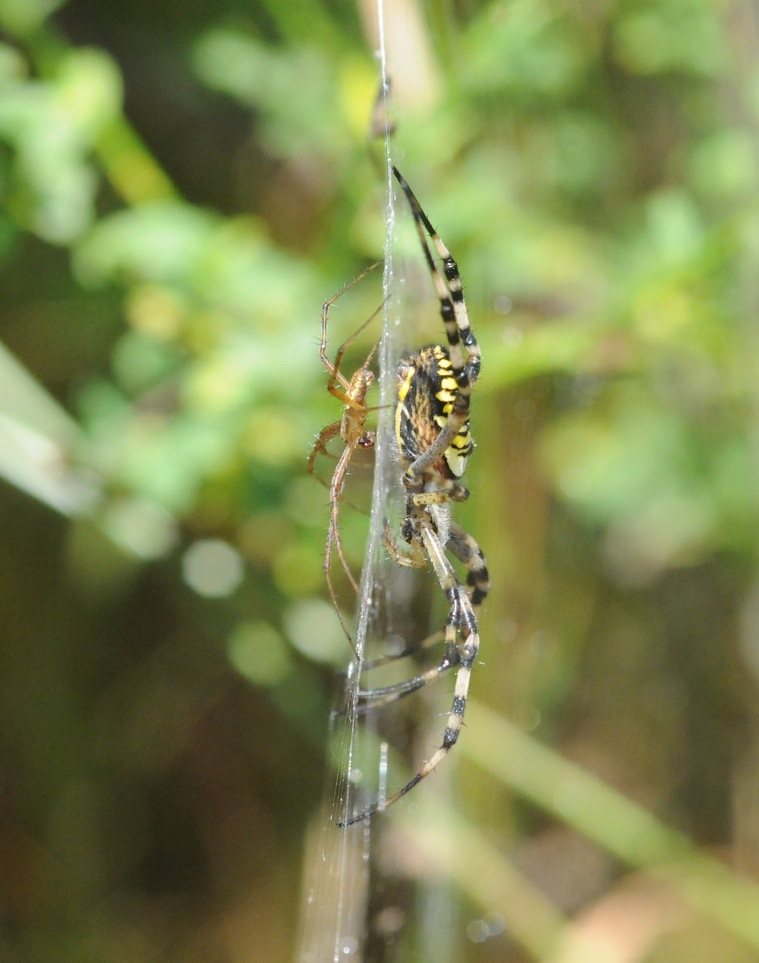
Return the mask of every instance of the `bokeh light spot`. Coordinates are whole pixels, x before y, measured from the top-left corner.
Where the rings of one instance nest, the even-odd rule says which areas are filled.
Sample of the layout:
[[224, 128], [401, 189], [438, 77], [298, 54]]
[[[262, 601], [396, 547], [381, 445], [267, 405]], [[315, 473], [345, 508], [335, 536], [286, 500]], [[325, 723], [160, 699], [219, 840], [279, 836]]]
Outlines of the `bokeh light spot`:
[[271, 686], [278, 684], [286, 677], [292, 666], [292, 660], [284, 638], [271, 624], [263, 621], [240, 622], [229, 636], [227, 643], [229, 661], [241, 676], [258, 685]]
[[332, 606], [323, 600], [313, 599], [294, 602], [286, 611], [284, 621], [288, 637], [294, 647], [309, 658], [316, 661], [339, 665], [347, 663], [351, 653], [350, 646], [340, 626]]
[[218, 598], [230, 596], [241, 583], [244, 575], [242, 558], [238, 552], [227, 543], [216, 539], [197, 541], [185, 552], [182, 563], [183, 573], [186, 583], [200, 595]]

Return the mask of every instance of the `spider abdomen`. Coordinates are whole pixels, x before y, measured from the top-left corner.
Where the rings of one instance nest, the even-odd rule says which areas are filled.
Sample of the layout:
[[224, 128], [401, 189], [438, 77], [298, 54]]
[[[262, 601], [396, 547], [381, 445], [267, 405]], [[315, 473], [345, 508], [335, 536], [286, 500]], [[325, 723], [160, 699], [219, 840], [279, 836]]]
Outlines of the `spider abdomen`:
[[[458, 382], [454, 375], [448, 350], [443, 345], [431, 344], [399, 360], [397, 379], [397, 404], [395, 420], [396, 439], [402, 461], [407, 467], [431, 447], [446, 424], [453, 410], [459, 390]], [[440, 458], [429, 470], [437, 476], [441, 488], [449, 487], [448, 483], [458, 480], [464, 473], [473, 445], [469, 422], [467, 418]]]

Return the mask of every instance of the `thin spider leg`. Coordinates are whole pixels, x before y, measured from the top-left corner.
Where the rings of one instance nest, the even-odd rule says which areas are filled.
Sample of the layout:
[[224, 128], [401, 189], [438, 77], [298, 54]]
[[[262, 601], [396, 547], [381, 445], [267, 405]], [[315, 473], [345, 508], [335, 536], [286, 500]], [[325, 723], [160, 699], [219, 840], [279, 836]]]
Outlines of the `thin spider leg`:
[[371, 660], [364, 660], [362, 663], [362, 672], [369, 672], [409, 657], [418, 655], [422, 653], [443, 641], [444, 635], [443, 631], [439, 630], [418, 643], [405, 646], [403, 649], [395, 653], [383, 655]]
[[357, 441], [347, 443], [341, 455], [332, 477], [330, 488], [330, 518], [326, 545], [324, 566], [330, 593], [334, 603], [335, 595], [330, 576], [333, 544], [336, 549], [342, 566], [354, 590], [358, 593], [358, 585], [344, 556], [339, 524], [339, 502], [344, 486], [348, 464], [357, 444]]
[[[322, 331], [320, 345], [320, 357], [324, 365], [330, 373], [330, 380], [328, 384], [328, 390], [344, 401], [341, 395], [332, 390], [338, 381], [344, 389], [349, 390], [350, 382], [340, 373], [340, 365], [344, 353], [347, 348], [377, 315], [382, 308], [383, 304], [341, 345], [334, 363], [329, 358], [326, 353], [329, 310], [345, 293], [362, 280], [382, 262], [377, 261], [365, 269], [356, 277], [325, 302], [322, 307]], [[371, 359], [374, 350], [373, 348], [367, 360]]]
[[358, 695], [362, 701], [355, 707], [355, 715], [364, 715], [371, 711], [385, 706], [417, 691], [429, 683], [439, 678], [458, 663], [458, 658], [454, 661], [446, 662], [432, 668], [410, 680], [390, 686], [383, 687], [373, 690], [360, 691]]
[[451, 349], [451, 358], [455, 371], [462, 370], [464, 363], [452, 291], [439, 271], [430, 250], [424, 228], [432, 238], [438, 235], [424, 213], [415, 195], [397, 168], [393, 166], [393, 172], [408, 200], [427, 265], [440, 303], [441, 315]]
[[[358, 584], [344, 554], [339, 521], [340, 503], [346, 479], [348, 464], [358, 446], [369, 447], [374, 445], [374, 433], [367, 431], [360, 434], [355, 432], [346, 433], [345, 446], [338, 460], [329, 486], [330, 494], [330, 518], [325, 549], [324, 568], [328, 591], [342, 628], [357, 658], [360, 658], [355, 642], [340, 608], [332, 578], [332, 553], [335, 548], [342, 567], [354, 591], [358, 594]], [[338, 433], [342, 434], [343, 422], [338, 424]], [[333, 427], [329, 426], [330, 431], [334, 437]]]
[[[426, 552], [451, 607], [445, 629], [446, 653], [457, 648], [458, 658], [454, 695], [441, 745], [413, 777], [404, 786], [382, 802], [378, 802], [356, 815], [340, 821], [337, 825], [345, 827], [352, 825], [386, 810], [410, 791], [439, 765], [457, 741], [463, 722], [473, 665], [479, 652], [479, 636], [475, 614], [470, 600], [445, 554], [444, 548], [432, 526], [427, 522], [420, 522], [420, 533]], [[465, 640], [457, 646], [456, 639], [461, 628]]]
[[[437, 533], [428, 521], [421, 520], [420, 531], [425, 550], [442, 589], [450, 606], [447, 626], [452, 626], [455, 632], [460, 629], [465, 639], [478, 632], [477, 621], [471, 599], [462, 585], [450, 561], [445, 553], [445, 549]], [[450, 640], [446, 634], [446, 644]]]
[[[372, 660], [364, 660], [361, 664], [362, 672], [368, 672], [408, 657], [416, 655], [442, 642], [444, 638], [444, 630], [439, 630], [416, 645], [408, 646], [398, 653], [382, 656]], [[333, 713], [333, 717], [345, 716], [349, 711], [357, 715], [361, 715], [383, 704], [371, 701], [354, 707], [348, 706]], [[358, 696], [371, 696], [380, 691], [379, 689], [359, 691]], [[407, 683], [400, 683], [398, 685], [403, 686]], [[394, 685], [386, 688], [394, 689]], [[438, 669], [432, 670], [437, 673]]]
[[[480, 349], [469, 322], [458, 266], [450, 252], [429, 220], [412, 190], [397, 168], [393, 166], [393, 172], [408, 200], [416, 224], [422, 247], [441, 306], [441, 316], [444, 323], [454, 372], [457, 376], [466, 365], [461, 346], [462, 341], [466, 348], [468, 356], [466, 361], [475, 366], [469, 379], [472, 384], [477, 379], [480, 363]], [[440, 273], [429, 248], [425, 230], [432, 240], [443, 260], [445, 279]]]
[[349, 627], [339, 605], [329, 580], [328, 578], [328, 588], [335, 612], [337, 616], [344, 634], [350, 645], [357, 660], [361, 659], [360, 653], [352, 635]]
[[327, 538], [325, 548], [324, 568], [328, 591], [334, 608], [342, 628], [357, 658], [360, 658], [355, 642], [338, 603], [337, 595], [332, 580], [332, 549], [334, 545], [343, 568], [352, 586], [357, 592], [357, 585], [343, 552], [339, 526], [339, 493], [336, 499], [332, 497], [336, 486], [335, 481], [341, 466], [343, 472], [352, 451], [350, 447], [346, 446], [338, 462], [330, 487], [330, 501], [331, 507]]
[[[355, 398], [355, 383], [356, 375], [345, 385], [346, 390], [336, 387], [337, 380], [344, 384], [346, 380], [339, 370], [348, 341], [338, 351], [335, 358], [334, 368], [327, 385], [327, 390], [334, 396], [343, 402], [346, 406], [359, 412], [365, 417], [368, 412], [379, 410], [381, 406], [366, 406], [363, 402], [366, 392], [364, 391], [362, 397]], [[364, 372], [372, 376], [366, 380], [371, 384], [373, 376], [368, 368], [379, 345], [375, 342], [357, 373]], [[382, 306], [372, 314], [368, 321], [373, 320]]]
[[[489, 593], [490, 581], [484, 556], [477, 542], [460, 526], [451, 520], [448, 541], [446, 546], [462, 563], [467, 569], [467, 589], [472, 607], [476, 613]], [[368, 672], [396, 661], [420, 653], [442, 641], [444, 632], [437, 631], [416, 645], [409, 645], [399, 652], [362, 663], [362, 672]], [[379, 688], [359, 692], [359, 697], [370, 699], [383, 690]], [[385, 536], [392, 541], [392, 532], [386, 521], [385, 526]], [[440, 666], [433, 671], [439, 671]], [[393, 544], [396, 551], [398, 547]]]
[[[325, 362], [332, 373], [327, 385], [327, 390], [345, 404], [364, 412], [379, 410], [379, 406], [368, 407], [363, 404], [362, 399], [355, 401], [350, 392], [351, 383], [346, 383], [346, 379], [339, 372], [346, 349], [368, 324], [375, 319], [384, 306], [385, 300], [379, 306], [361, 326], [341, 345], [336, 354], [334, 364]], [[367, 371], [380, 342], [376, 342], [371, 348], [359, 370]], [[326, 320], [323, 316], [323, 327], [321, 355], [324, 362], [326, 345]], [[337, 379], [341, 381], [349, 393], [335, 387]]]
[[391, 559], [401, 566], [416, 568], [422, 568], [426, 566], [427, 560], [425, 555], [418, 541], [411, 545], [409, 551], [404, 551], [397, 545], [394, 533], [387, 520], [385, 518], [383, 532], [383, 543]]
[[447, 547], [462, 563], [467, 569], [467, 585], [472, 606], [475, 610], [479, 608], [489, 593], [490, 587], [490, 579], [484, 555], [477, 542], [458, 524], [451, 522]]
[[329, 487], [329, 484], [316, 474], [315, 464], [316, 459], [320, 453], [330, 456], [325, 447], [329, 442], [340, 434], [341, 422], [338, 421], [324, 427], [319, 434], [312, 448], [306, 465], [307, 471], [320, 481], [325, 487]]
[[[316, 472], [315, 465], [316, 458], [320, 455], [336, 462], [340, 462], [341, 455], [334, 454], [328, 450], [327, 446], [332, 439], [340, 435], [341, 422], [336, 422], [325, 427], [317, 438], [307, 461], [307, 470], [322, 486], [331, 491], [332, 479], [328, 481]], [[368, 431], [357, 441], [360, 447], [373, 447], [374, 441], [374, 432]], [[361, 514], [368, 515], [367, 510], [344, 498], [342, 502]], [[369, 443], [365, 442], [365, 438], [369, 438]], [[367, 411], [374, 410], [368, 407]]]
[[[357, 591], [356, 581], [344, 557], [339, 532], [338, 507], [337, 501], [341, 496], [344, 485], [344, 478], [347, 468], [347, 463], [355, 450], [357, 444], [361, 444], [361, 439], [346, 447], [337, 459], [337, 464], [329, 483], [315, 471], [315, 460], [319, 454], [335, 458], [326, 448], [327, 444], [341, 433], [341, 422], [335, 422], [322, 429], [312, 449], [307, 462], [307, 470], [325, 487], [330, 491], [331, 514], [325, 553], [325, 567], [329, 592], [343, 627], [350, 639], [344, 619], [339, 611], [333, 586], [331, 580], [331, 554], [333, 541], [336, 545], [341, 563], [352, 586]], [[339, 487], [335, 481], [340, 481]]]
[[[418, 690], [430, 681], [439, 677], [459, 662], [458, 650], [455, 645], [452, 649], [446, 653], [438, 665], [430, 668], [409, 679], [396, 683], [370, 689], [358, 691], [357, 696], [368, 708], [390, 701]], [[393, 699], [385, 698], [392, 695]]]
[[[382, 803], [377, 803], [358, 814], [338, 822], [338, 827], [346, 827], [360, 822], [386, 810], [413, 789], [420, 782], [436, 769], [456, 742], [462, 725], [471, 674], [471, 666], [473, 659], [465, 662], [462, 656], [458, 669], [453, 702], [442, 744], [411, 780]], [[470, 638], [468, 645], [476, 649], [480, 640]]]

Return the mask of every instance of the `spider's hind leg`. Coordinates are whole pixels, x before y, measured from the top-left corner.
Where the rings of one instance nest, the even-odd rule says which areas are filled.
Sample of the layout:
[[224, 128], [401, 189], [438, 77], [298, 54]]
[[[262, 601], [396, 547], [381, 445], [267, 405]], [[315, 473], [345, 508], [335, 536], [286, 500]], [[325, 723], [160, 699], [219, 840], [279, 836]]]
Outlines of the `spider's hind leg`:
[[467, 576], [467, 583], [472, 607], [478, 609], [489, 593], [491, 584], [484, 554], [475, 539], [456, 523], [451, 522], [447, 548], [458, 558], [468, 571]]
[[[441, 745], [413, 777], [400, 789], [385, 800], [377, 803], [360, 813], [341, 821], [339, 825], [345, 827], [384, 811], [400, 799], [437, 768], [457, 741], [463, 724], [472, 670], [479, 651], [479, 634], [476, 616], [472, 601], [456, 575], [437, 534], [429, 522], [421, 521], [419, 527], [419, 535], [430, 563], [434, 569], [441, 587], [451, 603], [444, 636], [446, 651], [445, 659], [456, 659], [446, 668], [456, 667], [456, 678], [453, 697]], [[388, 692], [388, 701], [393, 701], [408, 691], [412, 691], [440, 674], [440, 665], [403, 685]], [[465, 540], [459, 539], [459, 545]]]

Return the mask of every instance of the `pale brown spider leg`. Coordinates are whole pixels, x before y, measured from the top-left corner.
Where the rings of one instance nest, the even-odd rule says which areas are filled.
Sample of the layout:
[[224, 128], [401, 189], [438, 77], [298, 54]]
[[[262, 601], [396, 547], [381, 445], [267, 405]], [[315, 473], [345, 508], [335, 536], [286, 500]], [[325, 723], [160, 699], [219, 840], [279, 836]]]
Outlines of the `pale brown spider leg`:
[[340, 434], [341, 422], [337, 421], [323, 428], [316, 440], [309, 455], [306, 467], [308, 472], [314, 476], [321, 483], [329, 489], [329, 484], [317, 474], [315, 468], [315, 461], [320, 452], [329, 457], [333, 457], [326, 449], [327, 444], [334, 438]]
[[[323, 304], [322, 311], [322, 330], [320, 346], [320, 359], [331, 375], [327, 390], [334, 394], [332, 389], [337, 381], [347, 390], [350, 384], [340, 372], [340, 365], [346, 349], [377, 315], [383, 306], [384, 302], [370, 316], [340, 347], [333, 363], [326, 354], [328, 321], [329, 310], [340, 297], [383, 262], [377, 261], [368, 267]], [[367, 361], [371, 359], [374, 349], [372, 350]]]
[[[331, 486], [331, 481], [327, 481], [317, 473], [315, 466], [316, 459], [319, 455], [337, 462], [341, 457], [328, 450], [327, 446], [332, 439], [340, 435], [342, 422], [338, 421], [326, 426], [319, 434], [311, 450], [307, 463], [307, 471], [314, 476], [319, 483], [329, 490]], [[365, 448], [374, 446], [374, 432], [366, 431], [358, 439], [357, 445]], [[367, 514], [365, 510], [346, 499], [345, 503], [357, 511]], [[368, 411], [375, 410], [369, 407]]]
[[339, 459], [332, 477], [330, 488], [330, 504], [331, 508], [325, 556], [325, 568], [330, 589], [334, 602], [334, 593], [331, 586], [330, 571], [333, 545], [337, 549], [337, 553], [344, 571], [354, 590], [358, 593], [358, 585], [344, 556], [339, 524], [339, 504], [344, 485], [348, 464], [357, 444], [357, 440], [352, 443], [347, 443]]
[[351, 632], [342, 613], [332, 579], [332, 554], [334, 546], [343, 569], [354, 591], [358, 592], [358, 586], [343, 551], [339, 522], [339, 506], [347, 465], [357, 444], [355, 443], [346, 445], [339, 459], [330, 483], [330, 517], [325, 549], [324, 568], [328, 590], [332, 603], [344, 632], [357, 658], [360, 656]]
[[[354, 387], [353, 379], [348, 382], [340, 372], [340, 367], [347, 345], [354, 339], [356, 332], [350, 339], [341, 346], [336, 355], [334, 365], [331, 366], [331, 375], [327, 385], [327, 390], [346, 405], [366, 415], [370, 411], [378, 410], [378, 406], [371, 407], [364, 405], [365, 393], [355, 396], [352, 391]], [[369, 366], [378, 346], [378, 341], [373, 346], [358, 371], [369, 373]], [[376, 317], [380, 306], [362, 327], [359, 331], [370, 321]], [[335, 386], [338, 380], [345, 386], [345, 392]]]
[[408, 551], [401, 549], [396, 542], [393, 530], [385, 518], [383, 530], [383, 544], [391, 559], [398, 564], [406, 567], [419, 568], [426, 567], [427, 558], [421, 545], [417, 539], [410, 545]]

